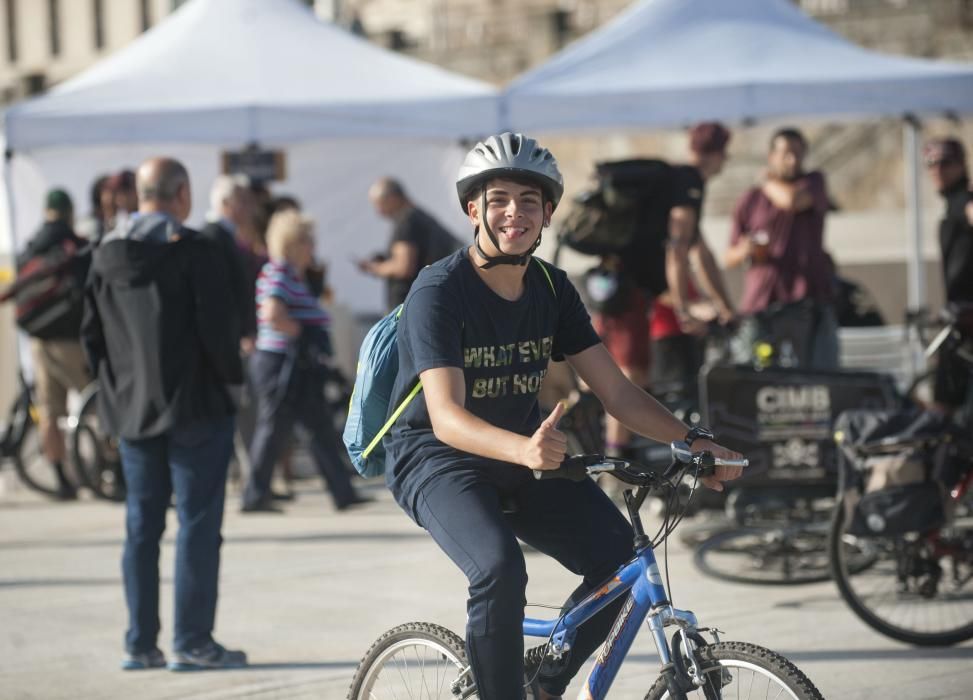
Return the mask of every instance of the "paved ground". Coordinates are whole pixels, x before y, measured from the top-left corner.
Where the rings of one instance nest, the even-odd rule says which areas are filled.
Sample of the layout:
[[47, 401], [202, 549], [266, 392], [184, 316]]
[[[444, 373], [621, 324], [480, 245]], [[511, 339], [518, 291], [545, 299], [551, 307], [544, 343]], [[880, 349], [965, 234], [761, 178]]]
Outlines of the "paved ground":
[[[7, 469], [0, 473], [0, 695], [0, 700], [35, 698], [137, 698], [141, 700], [247, 698], [344, 698], [359, 657], [382, 631], [404, 621], [434, 620], [461, 632], [464, 621], [464, 580], [428, 538], [402, 514], [381, 487], [369, 486], [380, 502], [349, 514], [336, 515], [314, 482], [302, 482], [300, 498], [282, 515], [240, 516], [233, 500], [227, 514], [217, 639], [246, 649], [253, 664], [248, 670], [189, 674], [154, 671], [127, 674], [118, 670], [125, 616], [119, 570], [123, 515], [121, 506], [90, 501], [52, 505], [18, 489]], [[845, 608], [831, 583], [797, 587], [758, 587], [726, 584], [697, 575], [686, 551], [674, 542], [669, 558], [675, 604], [695, 611], [702, 622], [725, 629], [727, 638], [754, 642], [781, 652], [797, 663], [830, 699], [973, 698], [973, 646], [919, 650], [883, 638], [864, 626]], [[641, 699], [653, 680], [658, 663], [648, 634], [639, 636], [611, 697]], [[572, 576], [538, 555], [529, 555], [531, 602], [557, 603], [575, 585]], [[171, 576], [173, 521], [163, 549], [163, 636], [171, 630]]]

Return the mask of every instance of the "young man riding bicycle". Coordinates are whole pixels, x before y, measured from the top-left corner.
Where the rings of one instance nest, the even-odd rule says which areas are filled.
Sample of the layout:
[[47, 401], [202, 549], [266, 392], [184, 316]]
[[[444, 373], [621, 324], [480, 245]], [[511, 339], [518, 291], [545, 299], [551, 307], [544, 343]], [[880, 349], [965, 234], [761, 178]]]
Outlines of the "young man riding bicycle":
[[[474, 244], [422, 270], [407, 297], [398, 327], [399, 371], [391, 405], [400, 405], [420, 379], [423, 389], [405, 408], [386, 439], [388, 482], [399, 505], [429, 533], [469, 579], [467, 650], [481, 700], [509, 700], [524, 696], [523, 625], [527, 573], [518, 538], [584, 578], [570, 600], [577, 601], [633, 556], [631, 526], [593, 481], [537, 480], [532, 470], [556, 469], [565, 457], [568, 442], [556, 425], [564, 410], [560, 405], [545, 419], [539, 413], [537, 395], [550, 359], [566, 359], [612, 414], [636, 433], [667, 443], [684, 439], [689, 428], [623, 375], [597, 337], [577, 293], [563, 271], [531, 257], [563, 193], [563, 180], [553, 155], [534, 140], [519, 134], [504, 133], [477, 144], [468, 154], [456, 181], [460, 202], [474, 229]], [[608, 634], [622, 599], [582, 626], [569, 659], [538, 677], [542, 698], [559, 698], [576, 672]], [[704, 483], [713, 488], [740, 475], [740, 468], [721, 467]], [[692, 446], [731, 460], [740, 456], [704, 439]]]

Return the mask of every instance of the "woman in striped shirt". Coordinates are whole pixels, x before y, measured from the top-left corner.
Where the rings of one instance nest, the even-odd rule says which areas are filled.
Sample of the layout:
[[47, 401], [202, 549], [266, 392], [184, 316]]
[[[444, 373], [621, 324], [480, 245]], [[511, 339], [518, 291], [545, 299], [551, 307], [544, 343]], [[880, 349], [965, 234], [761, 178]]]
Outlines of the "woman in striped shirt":
[[332, 415], [323, 394], [324, 372], [323, 357], [330, 356], [329, 318], [304, 282], [305, 273], [313, 261], [314, 243], [311, 221], [293, 209], [274, 214], [268, 226], [267, 244], [270, 260], [263, 267], [257, 282], [258, 329], [254, 353], [250, 361], [251, 380], [258, 400], [258, 420], [250, 451], [251, 471], [243, 499], [243, 512], [275, 511], [270, 488], [273, 468], [297, 422], [301, 422], [309, 432], [311, 453], [316, 467], [327, 483], [336, 508], [340, 510], [368, 500], [357, 494], [350, 482], [333, 426]]

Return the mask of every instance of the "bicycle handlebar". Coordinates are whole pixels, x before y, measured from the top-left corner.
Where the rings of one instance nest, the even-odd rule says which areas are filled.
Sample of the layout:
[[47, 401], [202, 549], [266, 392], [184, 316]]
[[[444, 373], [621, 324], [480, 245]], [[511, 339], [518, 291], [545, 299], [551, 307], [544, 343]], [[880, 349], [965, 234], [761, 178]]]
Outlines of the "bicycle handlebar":
[[669, 468], [662, 473], [633, 461], [608, 457], [598, 454], [583, 454], [566, 458], [558, 468], [550, 470], [534, 470], [535, 478], [539, 480], [562, 478], [574, 481], [583, 481], [587, 476], [606, 472], [627, 483], [635, 485], [650, 485], [659, 483], [671, 476], [680, 464], [692, 464], [698, 477], [712, 476], [718, 466], [745, 468], [749, 466], [749, 459], [726, 459], [718, 458], [708, 451], [693, 452], [685, 441], [673, 441], [670, 445], [673, 461]]

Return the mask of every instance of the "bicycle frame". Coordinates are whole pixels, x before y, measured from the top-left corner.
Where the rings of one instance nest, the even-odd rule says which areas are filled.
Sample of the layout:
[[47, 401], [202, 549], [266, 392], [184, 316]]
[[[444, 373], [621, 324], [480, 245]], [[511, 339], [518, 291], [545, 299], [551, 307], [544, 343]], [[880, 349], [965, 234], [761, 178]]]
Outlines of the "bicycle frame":
[[[938, 529], [928, 535], [927, 537], [933, 548], [933, 553], [936, 558], [940, 558], [946, 556], [955, 556], [959, 555], [964, 556], [968, 554], [967, 548], [962, 546], [957, 547], [943, 542], [941, 535], [941, 530]], [[950, 490], [949, 499], [954, 507], [960, 501], [973, 486], [973, 468]]]
[[624, 594], [629, 594], [579, 696], [579, 700], [604, 700], [634, 640], [642, 621], [647, 619], [664, 669], [672, 664], [669, 644], [664, 633], [664, 626], [675, 624], [689, 632], [697, 632], [697, 622], [694, 613], [673, 608], [668, 599], [652, 546], [645, 546], [638, 551], [633, 559], [622, 567], [605, 583], [586, 597], [557, 620], [545, 620], [525, 618], [523, 628], [525, 636], [550, 638], [549, 653], [557, 658], [571, 649], [579, 626]]

